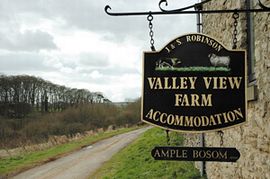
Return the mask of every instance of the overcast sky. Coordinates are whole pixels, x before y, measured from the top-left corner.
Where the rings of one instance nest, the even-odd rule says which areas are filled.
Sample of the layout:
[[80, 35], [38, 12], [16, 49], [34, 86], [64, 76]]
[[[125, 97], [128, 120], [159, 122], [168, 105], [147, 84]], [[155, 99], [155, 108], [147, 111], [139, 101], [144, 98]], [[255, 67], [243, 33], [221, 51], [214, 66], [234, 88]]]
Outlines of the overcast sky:
[[[93, 92], [102, 92], [109, 99], [114, 102], [137, 98], [141, 96], [142, 62], [143, 51], [150, 51], [148, 23], [145, 16], [127, 17], [114, 17], [107, 15], [104, 11], [105, 5], [111, 5], [112, 12], [129, 11], [154, 11], [158, 10], [158, 0], [60, 0], [0, 0], [0, 73], [7, 75], [20, 75], [24, 74], [37, 76], [57, 84], [73, 88], [82, 88], [87, 89]], [[193, 15], [170, 15], [168, 16], [155, 16], [153, 21], [154, 31], [155, 46], [157, 50], [163, 48], [168, 42], [177, 37], [186, 33], [196, 32], [196, 17]], [[168, 0], [169, 4], [169, 8], [178, 8], [198, 2], [198, 0]]]

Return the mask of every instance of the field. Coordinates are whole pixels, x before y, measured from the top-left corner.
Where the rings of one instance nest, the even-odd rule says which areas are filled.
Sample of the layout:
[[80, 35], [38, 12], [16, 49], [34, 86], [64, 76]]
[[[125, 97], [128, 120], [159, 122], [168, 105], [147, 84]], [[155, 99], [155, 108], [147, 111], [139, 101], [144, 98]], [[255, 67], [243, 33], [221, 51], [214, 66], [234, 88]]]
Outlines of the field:
[[223, 67], [207, 67], [199, 66], [195, 66], [193, 67], [185, 67], [169, 68], [170, 67], [162, 68], [157, 68], [154, 70], [159, 71], [167, 71], [184, 72], [217, 72], [215, 71], [223, 72], [229, 72], [230, 70], [229, 68]]
[[[104, 164], [94, 175], [88, 178], [105, 179], [134, 179], [132, 178], [141, 179], [158, 179], [156, 178], [165, 179], [199, 179], [201, 178], [198, 170], [194, 166], [194, 162], [174, 161], [155, 161], [151, 156], [151, 150], [156, 146], [167, 146], [167, 141], [165, 131], [157, 128], [152, 128], [142, 135], [137, 140], [117, 154], [109, 161]], [[183, 142], [183, 138], [181, 134], [173, 132], [171, 132], [170, 137], [170, 144], [174, 146], [181, 146]]]

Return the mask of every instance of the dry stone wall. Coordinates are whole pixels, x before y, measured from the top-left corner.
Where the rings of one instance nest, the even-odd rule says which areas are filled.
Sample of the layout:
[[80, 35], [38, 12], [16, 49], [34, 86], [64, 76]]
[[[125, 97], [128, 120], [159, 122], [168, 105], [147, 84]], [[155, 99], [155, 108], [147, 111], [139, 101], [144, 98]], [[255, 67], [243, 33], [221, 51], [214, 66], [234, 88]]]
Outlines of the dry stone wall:
[[[240, 151], [241, 155], [240, 159], [235, 163], [207, 162], [206, 166], [206, 170], [208, 178], [213, 179], [241, 178], [248, 179], [266, 179], [270, 178], [270, 13], [254, 13], [254, 44], [255, 76], [258, 94], [257, 100], [248, 102], [248, 116], [247, 123], [241, 126], [225, 130], [223, 139], [224, 141], [223, 147], [235, 147]], [[228, 49], [232, 48], [233, 21], [232, 14], [208, 14], [203, 16], [203, 33], [208, 34], [224, 44]], [[212, 1], [203, 7], [205, 9], [225, 9], [244, 8], [245, 4], [245, 0], [220, 0], [216, 1]], [[246, 49], [246, 15], [241, 12], [237, 29], [238, 32], [237, 37], [238, 41], [237, 46], [238, 49]], [[212, 146], [219, 147], [221, 138], [217, 132], [206, 133], [206, 146], [208, 147]], [[261, 0], [262, 3], [268, 7], [270, 7], [270, 0]], [[257, 0], [254, 0], [254, 7], [258, 9], [258, 4]]]

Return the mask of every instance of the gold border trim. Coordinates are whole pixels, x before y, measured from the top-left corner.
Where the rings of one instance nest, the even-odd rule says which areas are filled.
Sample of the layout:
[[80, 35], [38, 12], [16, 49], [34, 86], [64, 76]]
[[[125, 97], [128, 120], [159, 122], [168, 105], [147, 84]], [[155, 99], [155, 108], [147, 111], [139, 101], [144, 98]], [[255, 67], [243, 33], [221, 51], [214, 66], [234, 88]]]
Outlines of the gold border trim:
[[[214, 38], [205, 34], [199, 33], [188, 33], [183, 35], [182, 35], [175, 38], [165, 45], [161, 50], [157, 51], [145, 51], [143, 52], [142, 65], [142, 88], [141, 107], [141, 117], [140, 115], [141, 121], [142, 121], [153, 126], [161, 128], [167, 130], [169, 130], [182, 133], [199, 133], [214, 132], [222, 130], [226, 130], [232, 128], [238, 127], [244, 125], [248, 122], [247, 109], [247, 78], [248, 80], [247, 71], [247, 53], [245, 49], [234, 49], [230, 50], [224, 46], [225, 45]], [[144, 121], [143, 111], [144, 91], [144, 67], [145, 58], [144, 57], [146, 53], [160, 53], [166, 46], [170, 44], [177, 39], [188, 35], [200, 35], [208, 37], [215, 40], [217, 42], [226, 50], [229, 51], [240, 52], [244, 52], [245, 56], [244, 63], [245, 67], [244, 71], [245, 71], [244, 77], [245, 75], [245, 114], [246, 118], [244, 122], [230, 126], [216, 129], [204, 130], [196, 131], [198, 130], [181, 130], [173, 129], [157, 125], [145, 120]]]

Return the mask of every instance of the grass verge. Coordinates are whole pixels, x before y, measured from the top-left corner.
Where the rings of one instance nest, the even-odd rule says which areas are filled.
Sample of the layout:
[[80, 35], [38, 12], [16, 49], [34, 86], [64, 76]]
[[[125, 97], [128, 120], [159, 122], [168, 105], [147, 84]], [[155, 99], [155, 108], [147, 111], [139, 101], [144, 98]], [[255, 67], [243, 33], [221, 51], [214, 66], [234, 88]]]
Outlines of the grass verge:
[[[131, 144], [112, 157], [112, 159], [104, 164], [95, 174], [88, 178], [95, 179], [146, 179], [154, 179], [158, 178], [163, 179], [199, 179], [201, 178], [198, 170], [194, 166], [194, 162], [178, 161], [155, 161], [151, 156], [151, 150], [156, 146], [167, 146], [167, 141], [165, 132], [161, 129], [153, 128], [143, 134], [135, 141]], [[172, 132], [170, 134], [170, 142], [172, 146], [181, 146], [183, 142], [183, 137], [180, 133]]]
[[139, 127], [133, 127], [131, 128], [124, 128], [108, 132], [103, 132], [92, 136], [88, 136], [76, 141], [74, 141], [64, 144], [58, 145], [48, 149], [29, 153], [21, 154], [17, 156], [8, 158], [1, 159], [0, 162], [0, 178], [3, 177], [11, 176], [19, 172], [47, 162], [50, 161], [54, 160], [77, 150], [83, 147], [84, 146], [89, 145], [101, 140], [120, 134], [134, 130], [138, 128]]

